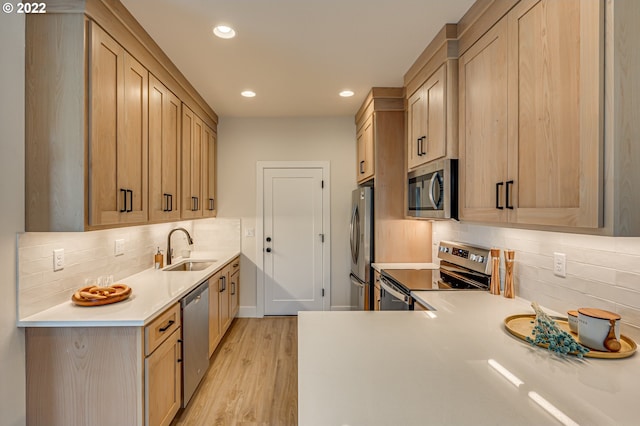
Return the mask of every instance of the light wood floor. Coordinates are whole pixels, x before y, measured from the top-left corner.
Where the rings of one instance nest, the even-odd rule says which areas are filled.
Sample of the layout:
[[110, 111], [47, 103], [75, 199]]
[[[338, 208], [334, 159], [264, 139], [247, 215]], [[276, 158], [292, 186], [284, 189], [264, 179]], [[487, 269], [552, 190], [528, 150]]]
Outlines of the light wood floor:
[[210, 367], [199, 388], [186, 409], [180, 412], [171, 426], [202, 425], [246, 425], [293, 426], [297, 424], [297, 317], [267, 317], [261, 318], [237, 318], [211, 358]]

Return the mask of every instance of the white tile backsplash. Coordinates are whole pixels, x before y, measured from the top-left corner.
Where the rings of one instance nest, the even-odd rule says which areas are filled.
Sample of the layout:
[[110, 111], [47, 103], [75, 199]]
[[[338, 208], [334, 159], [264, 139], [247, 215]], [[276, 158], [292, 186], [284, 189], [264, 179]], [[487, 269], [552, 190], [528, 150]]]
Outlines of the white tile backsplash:
[[[559, 312], [582, 307], [595, 307], [619, 313], [622, 317], [624, 331], [640, 339], [640, 237], [608, 237], [485, 226], [454, 222], [434, 222], [432, 229], [433, 258], [437, 259], [437, 246], [441, 240], [459, 241], [489, 248], [512, 249], [516, 251], [515, 281], [516, 295], [532, 301], [537, 301], [542, 305]], [[564, 279], [553, 274], [553, 252], [566, 253], [567, 275]], [[502, 257], [501, 276], [504, 281], [504, 261]]]
[[[109, 274], [114, 276], [114, 280], [119, 280], [153, 266], [153, 256], [158, 246], [166, 254], [167, 236], [171, 229], [182, 227], [188, 230], [194, 241], [194, 250], [201, 251], [227, 250], [231, 249], [240, 250], [240, 219], [216, 218], [158, 224], [85, 232], [72, 232], [50, 233], [34, 232], [20, 233], [17, 237], [18, 265], [18, 317], [26, 317], [68, 300], [76, 289], [83, 286], [85, 279]], [[172, 247], [178, 256], [183, 249], [188, 249], [187, 239], [184, 233], [178, 232], [172, 235]], [[63, 270], [53, 272], [53, 249], [65, 249], [65, 265]], [[115, 239], [125, 239], [124, 255], [115, 256], [114, 247]]]

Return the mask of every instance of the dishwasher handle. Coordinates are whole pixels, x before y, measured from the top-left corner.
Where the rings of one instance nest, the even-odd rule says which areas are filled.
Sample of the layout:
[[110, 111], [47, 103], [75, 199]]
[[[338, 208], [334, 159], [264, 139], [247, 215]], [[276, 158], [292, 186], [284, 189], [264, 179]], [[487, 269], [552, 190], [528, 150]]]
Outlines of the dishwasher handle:
[[380, 281], [380, 285], [383, 289], [394, 297], [402, 301], [406, 304], [409, 305], [409, 298], [410, 297], [405, 294], [400, 292], [394, 288], [392, 286], [383, 276]]

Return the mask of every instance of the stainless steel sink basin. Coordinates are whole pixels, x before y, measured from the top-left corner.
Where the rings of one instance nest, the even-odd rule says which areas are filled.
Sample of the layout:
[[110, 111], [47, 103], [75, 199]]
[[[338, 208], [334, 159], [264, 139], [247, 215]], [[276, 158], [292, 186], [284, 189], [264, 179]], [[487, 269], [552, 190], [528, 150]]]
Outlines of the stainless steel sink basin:
[[162, 271], [200, 271], [205, 269], [212, 265], [217, 260], [186, 260], [166, 268]]

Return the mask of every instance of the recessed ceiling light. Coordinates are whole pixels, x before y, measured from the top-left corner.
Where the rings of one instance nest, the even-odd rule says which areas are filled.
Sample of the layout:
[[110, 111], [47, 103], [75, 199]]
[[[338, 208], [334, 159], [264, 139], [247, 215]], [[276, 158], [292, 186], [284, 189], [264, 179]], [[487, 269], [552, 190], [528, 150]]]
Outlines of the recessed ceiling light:
[[214, 27], [213, 32], [216, 36], [224, 39], [228, 39], [232, 38], [236, 36], [236, 31], [232, 28], [228, 26], [223, 25], [219, 25], [219, 26]]
[[339, 96], [344, 97], [350, 97], [354, 95], [354, 92], [350, 90], [344, 90], [339, 93]]
[[246, 90], [240, 93], [244, 97], [249, 97], [247, 98], [255, 97], [256, 95], [256, 93], [250, 90]]

